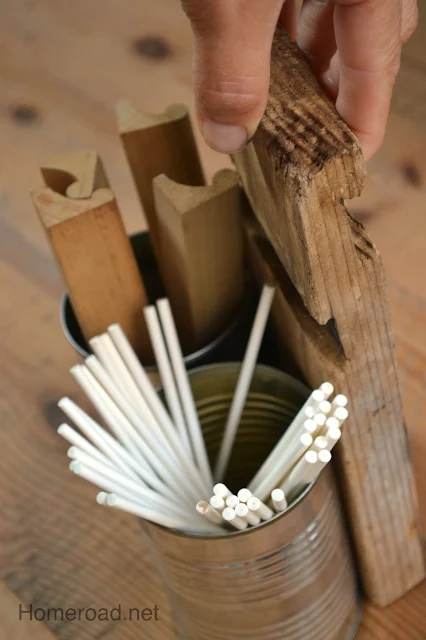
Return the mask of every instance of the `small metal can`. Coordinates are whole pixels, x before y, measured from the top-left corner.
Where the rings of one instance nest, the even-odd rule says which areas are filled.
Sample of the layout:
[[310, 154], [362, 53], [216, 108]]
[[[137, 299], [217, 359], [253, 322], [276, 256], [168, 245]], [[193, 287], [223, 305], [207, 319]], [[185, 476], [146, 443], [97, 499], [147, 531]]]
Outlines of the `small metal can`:
[[[287, 511], [256, 527], [222, 536], [187, 535], [143, 521], [143, 526], [172, 605], [181, 640], [348, 640], [354, 636], [360, 620], [360, 602], [355, 571], [332, 471], [327, 467], [313, 485], [309, 486]], [[285, 408], [292, 405], [295, 413], [307, 397], [308, 391], [302, 384], [280, 371], [260, 365], [256, 369], [230, 462], [230, 471], [224, 481], [233, 492], [246, 485], [291, 420]], [[219, 446], [226, 414], [238, 376], [239, 364], [219, 364], [191, 371], [191, 384], [198, 407], [210, 407], [210, 419], [214, 414], [214, 406], [218, 407], [217, 419], [204, 424], [202, 409], [199, 415], [212, 462]], [[277, 411], [277, 398], [284, 403], [281, 425], [267, 409], [271, 406]], [[253, 422], [250, 413], [254, 402], [257, 410], [257, 422]], [[259, 414], [259, 393], [265, 410], [264, 419]]]

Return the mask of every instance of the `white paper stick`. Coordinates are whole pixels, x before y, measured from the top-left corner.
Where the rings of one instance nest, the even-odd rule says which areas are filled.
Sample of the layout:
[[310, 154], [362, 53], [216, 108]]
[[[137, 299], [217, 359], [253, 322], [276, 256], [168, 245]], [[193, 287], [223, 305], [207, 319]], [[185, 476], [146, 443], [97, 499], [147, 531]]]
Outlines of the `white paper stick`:
[[276, 487], [271, 493], [271, 498], [274, 508], [276, 512], [281, 512], [285, 510], [288, 506], [286, 498], [283, 490]]
[[337, 394], [331, 402], [332, 408], [334, 410], [339, 407], [344, 408], [346, 407], [348, 403], [348, 399], [346, 395], [342, 394]]
[[96, 499], [97, 503], [101, 505], [105, 505], [107, 503], [108, 493], [102, 491], [97, 494]]
[[334, 428], [339, 428], [340, 424], [340, 422], [336, 417], [332, 416], [333, 417], [328, 418], [326, 422], [325, 426], [327, 430]]
[[228, 522], [234, 527], [239, 530], [245, 530], [248, 526], [248, 522], [237, 516], [234, 509], [230, 507], [226, 507], [222, 512], [222, 516], [225, 521]]
[[328, 400], [331, 395], [333, 394], [334, 390], [334, 386], [329, 382], [325, 382], [320, 385], [319, 389], [324, 393], [324, 400]]
[[256, 496], [252, 496], [247, 503], [248, 508], [264, 521], [268, 520], [274, 515], [272, 510], [266, 505], [258, 498]]
[[237, 496], [233, 495], [229, 495], [225, 500], [227, 508], [228, 507], [235, 509], [235, 508], [240, 502]]
[[[132, 456], [141, 461], [141, 472], [146, 482], [162, 494], [168, 494], [168, 488], [174, 481], [170, 477], [167, 467], [158, 458], [136, 430], [119, 409], [91, 373], [84, 366], [78, 365], [71, 369], [72, 374], [79, 383], [112, 431]], [[147, 470], [142, 467], [143, 463], [148, 463]]]
[[327, 418], [327, 416], [323, 413], [319, 412], [317, 413], [316, 413], [313, 419], [319, 427], [321, 427], [325, 425]]
[[311, 450], [306, 452], [283, 482], [279, 488], [282, 489], [287, 497], [294, 492], [303, 488], [308, 485], [310, 481], [309, 478], [312, 467], [318, 463], [318, 454], [314, 451]]
[[309, 406], [304, 409], [304, 413], [307, 419], [312, 419], [315, 414], [317, 413], [316, 408], [312, 406]]
[[289, 444], [288, 448], [282, 455], [280, 460], [266, 477], [257, 487], [253, 487], [252, 492], [261, 500], [265, 500], [270, 494], [275, 487], [279, 486], [285, 476], [289, 474], [292, 468], [303, 455], [311, 446], [313, 442], [313, 437], [308, 433], [302, 433], [298, 438]]
[[87, 460], [93, 460], [111, 469], [115, 469], [107, 458], [101, 459], [82, 449], [75, 445], [73, 445], [67, 449], [67, 456], [71, 459], [77, 460], [84, 463], [87, 463]]
[[325, 449], [318, 453], [318, 459], [316, 464], [311, 466], [308, 471], [305, 477], [306, 481], [306, 484], [309, 484], [315, 480], [316, 480], [319, 475], [326, 465], [331, 461], [332, 457], [331, 452]]
[[185, 368], [182, 352], [168, 299], [165, 298], [157, 301], [157, 306], [168, 349], [182, 404], [183, 409], [191, 440], [197, 465], [209, 487], [213, 485], [213, 480], [204, 440], [187, 372]]
[[214, 524], [223, 525], [224, 523], [223, 519], [220, 513], [213, 508], [208, 502], [204, 501], [199, 501], [196, 506], [196, 511], [208, 520]]
[[235, 511], [236, 515], [246, 521], [249, 525], [255, 526], [260, 523], [261, 519], [253, 512], [249, 510], [248, 506], [244, 503], [241, 503], [236, 506]]
[[283, 454], [293, 441], [303, 433], [305, 424], [309, 422], [310, 418], [307, 418], [307, 415], [312, 415], [312, 412], [306, 410], [311, 408], [315, 409], [314, 416], [317, 415], [317, 409], [320, 402], [324, 400], [324, 392], [319, 389], [315, 389], [311, 394], [288, 427], [279, 441], [248, 485], [249, 489], [254, 492], [256, 488], [276, 466], [279, 462]]
[[332, 406], [330, 402], [326, 400], [324, 400], [320, 402], [318, 406], [318, 411], [322, 413], [323, 414], [327, 415], [331, 412]]
[[128, 450], [123, 447], [95, 421], [71, 400], [68, 398], [63, 398], [57, 403], [61, 409], [100, 451], [113, 462], [115, 466], [128, 476], [137, 479], [146, 472], [153, 473], [142, 458], [132, 457]]
[[316, 437], [314, 441], [312, 446], [312, 450], [317, 452], [317, 453], [322, 450], [327, 448], [328, 442], [328, 440], [326, 436], [321, 435]]
[[64, 423], [58, 427], [57, 432], [60, 435], [72, 445], [78, 447], [97, 459], [101, 462], [114, 466], [112, 461], [97, 448], [69, 425]]
[[168, 528], [176, 529], [184, 531], [190, 531], [208, 533], [223, 533], [220, 527], [206, 520], [200, 519], [196, 521], [187, 519], [187, 517], [180, 517], [169, 516], [152, 509], [144, 507], [113, 493], [108, 496], [106, 504], [112, 508], [119, 509]]
[[313, 419], [309, 419], [304, 422], [303, 427], [304, 431], [308, 433], [313, 436], [317, 433], [319, 429], [319, 425]]
[[72, 401], [68, 398], [62, 398], [58, 404], [60, 407], [86, 435], [114, 464], [118, 468], [123, 472], [137, 480], [142, 478], [145, 482], [154, 472], [152, 468], [141, 455], [139, 451], [135, 451], [129, 452], [123, 445]]
[[229, 496], [233, 494], [232, 493], [228, 487], [224, 484], [222, 483], [218, 483], [214, 485], [213, 490], [214, 495], [220, 496], [224, 499], [225, 499]]
[[132, 423], [134, 427], [141, 435], [145, 439], [151, 440], [150, 444], [156, 442], [158, 447], [150, 446], [155, 450], [160, 448], [164, 451], [163, 447], [171, 452], [168, 442], [158, 423], [145, 402], [145, 412], [139, 407], [137, 411], [128, 399], [115, 384], [104, 368], [96, 357], [92, 355], [85, 359], [85, 364], [89, 370], [125, 417]]
[[154, 306], [149, 306], [144, 308], [144, 313], [147, 326], [153, 348], [160, 377], [168, 407], [172, 416], [174, 424], [180, 437], [183, 446], [191, 457], [195, 460], [194, 452], [191, 446], [189, 435], [172, 370], [157, 311]]
[[210, 499], [210, 504], [214, 509], [220, 513], [223, 511], [226, 506], [225, 500], [220, 496], [218, 495], [212, 495]]
[[333, 417], [335, 417], [338, 421], [339, 419], [339, 426], [341, 427], [342, 425], [348, 417], [349, 414], [347, 409], [342, 407], [338, 407], [334, 412]]
[[[81, 456], [84, 460], [84, 462], [73, 460], [70, 464], [70, 469], [75, 473], [81, 476], [105, 490], [111, 491], [110, 487], [99, 484], [96, 480], [99, 476], [99, 481], [106, 479], [113, 483], [116, 488], [111, 490], [120, 493], [120, 487], [133, 494], [135, 500], [141, 499], [153, 505], [161, 505], [167, 508], [174, 509], [175, 496], [173, 489], [169, 489], [167, 497], [159, 494], [140, 483], [125, 476], [121, 473], [107, 466], [88, 456], [83, 456], [81, 451]], [[191, 513], [190, 507], [187, 507], [187, 513]]]
[[331, 451], [340, 439], [342, 433], [340, 429], [338, 428], [333, 428], [335, 427], [328, 429], [326, 436], [327, 444], [325, 448], [329, 451]]
[[124, 497], [146, 504], [150, 504], [150, 501], [143, 498], [124, 486], [119, 484], [106, 476], [76, 460], [72, 460], [69, 465], [70, 470], [84, 479], [107, 492], [119, 492]]
[[243, 488], [238, 491], [237, 496], [240, 502], [243, 503], [247, 503], [248, 499], [252, 496], [252, 492], [248, 489], [247, 488]]
[[250, 335], [248, 343], [240, 371], [231, 406], [225, 427], [224, 432], [215, 467], [214, 476], [216, 481], [221, 481], [226, 471], [232, 450], [236, 434], [241, 418], [252, 379], [264, 333], [271, 307], [275, 291], [275, 287], [264, 285]]
[[199, 492], [186, 474], [187, 468], [182, 466], [176, 455], [149, 409], [146, 413], [141, 415], [115, 385], [95, 356], [90, 356], [86, 360], [87, 365], [123, 416], [130, 422], [139, 435], [141, 440], [146, 444], [154, 455], [157, 467], [161, 467], [160, 474], [168, 485], [176, 482], [176, 491], [187, 501], [199, 498]]
[[[140, 363], [131, 345], [120, 326], [116, 324], [108, 328], [113, 348], [116, 352], [116, 357], [120, 360], [130, 379], [126, 383], [134, 387], [132, 395], [136, 399], [139, 395], [138, 409], [144, 416], [148, 416], [148, 425], [152, 426], [153, 420], [161, 430], [167, 443], [168, 448], [172, 450], [177, 461], [183, 468], [188, 479], [196, 488], [200, 492], [208, 495], [211, 490], [211, 485], [207, 485], [201, 474], [195, 465], [190, 447], [185, 444], [189, 440], [183, 441], [144, 369]], [[158, 323], [158, 319], [155, 307], [150, 308], [154, 313]], [[189, 490], [189, 486], [186, 481], [186, 489]]]
[[113, 343], [109, 335], [105, 333], [91, 339], [89, 343], [92, 350], [114, 382], [120, 389], [130, 400], [134, 401], [133, 395], [134, 391], [134, 383], [132, 379], [129, 382], [129, 373], [125, 368], [120, 358], [117, 359], [117, 353]]

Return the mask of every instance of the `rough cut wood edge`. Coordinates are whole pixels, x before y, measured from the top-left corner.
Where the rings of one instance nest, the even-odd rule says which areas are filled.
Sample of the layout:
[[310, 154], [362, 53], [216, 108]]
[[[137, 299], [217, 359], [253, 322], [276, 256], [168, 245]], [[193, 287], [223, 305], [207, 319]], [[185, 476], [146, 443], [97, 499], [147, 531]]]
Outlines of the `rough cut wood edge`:
[[179, 334], [186, 352], [191, 352], [205, 345], [223, 332], [236, 315], [245, 295], [244, 245], [243, 241], [242, 212], [247, 203], [235, 171], [226, 169], [215, 174], [212, 186], [193, 187], [180, 184], [163, 175], [154, 178], [154, 190], [157, 213], [157, 231], [161, 257], [158, 262], [164, 285], [172, 306]]
[[142, 309], [148, 302], [147, 294], [113, 193], [110, 189], [99, 189], [88, 199], [71, 199], [45, 187], [32, 193], [33, 202], [50, 242], [81, 328], [87, 340], [105, 331], [109, 325], [116, 322], [120, 324], [137, 352], [148, 363], [152, 363], [152, 351]]
[[96, 151], [91, 150], [71, 152], [62, 154], [52, 154], [47, 156], [44, 160], [41, 166], [41, 172], [46, 185], [55, 191], [70, 198], [77, 199], [90, 198], [95, 190], [109, 187], [109, 183], [102, 163], [99, 156]]
[[164, 174], [179, 183], [192, 186], [203, 186], [205, 181], [188, 110], [184, 105], [171, 105], [161, 114], [154, 114], [140, 111], [128, 101], [123, 101], [117, 104], [118, 125], [121, 139], [134, 180], [137, 191], [144, 210], [150, 231], [151, 241], [158, 260], [160, 260], [159, 247], [157, 240], [157, 222], [152, 183], [153, 179], [160, 174]]
[[[298, 49], [279, 27], [273, 46], [270, 97], [265, 115], [253, 140], [245, 151], [235, 156], [234, 160], [254, 211], [313, 320], [322, 325], [335, 326], [334, 334], [345, 358], [340, 369], [317, 355], [308, 332], [301, 330], [299, 323], [290, 330], [291, 346], [308, 381], [314, 385], [328, 375], [351, 400], [351, 416], [339, 449], [340, 472], [355, 542], [364, 589], [374, 603], [385, 606], [405, 593], [425, 577], [418, 527], [417, 499], [397, 377], [384, 274], [381, 258], [362, 225], [354, 221], [345, 209], [343, 200], [360, 194], [365, 177], [362, 155], [354, 137], [339, 118], [332, 105], [323, 95]], [[289, 315], [283, 313], [283, 324]]]

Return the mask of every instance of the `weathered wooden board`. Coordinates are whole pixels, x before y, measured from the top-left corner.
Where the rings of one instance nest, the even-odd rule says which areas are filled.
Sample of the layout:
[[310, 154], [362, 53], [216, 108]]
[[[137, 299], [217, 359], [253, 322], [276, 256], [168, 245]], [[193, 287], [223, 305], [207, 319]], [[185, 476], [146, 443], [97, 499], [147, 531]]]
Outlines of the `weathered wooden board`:
[[351, 417], [339, 448], [340, 474], [356, 547], [364, 589], [374, 603], [384, 606], [395, 600], [425, 577], [418, 527], [418, 508], [411, 461], [399, 390], [383, 265], [379, 254], [362, 225], [349, 215], [343, 201], [361, 194], [365, 176], [362, 154], [354, 137], [338, 116], [333, 105], [323, 96], [311, 71], [296, 47], [279, 27], [273, 47], [270, 94], [265, 115], [256, 135], [246, 150], [233, 157], [252, 206], [282, 265], [282, 279], [289, 277], [300, 300], [298, 315], [293, 317], [283, 304], [283, 323], [289, 322], [288, 336], [299, 366], [310, 383], [315, 384], [328, 377], [351, 399]]

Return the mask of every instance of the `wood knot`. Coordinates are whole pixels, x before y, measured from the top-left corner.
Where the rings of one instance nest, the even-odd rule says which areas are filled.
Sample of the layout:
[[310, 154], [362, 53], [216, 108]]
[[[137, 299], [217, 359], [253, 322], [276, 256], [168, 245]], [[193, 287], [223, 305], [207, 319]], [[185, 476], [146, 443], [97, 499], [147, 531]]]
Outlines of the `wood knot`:
[[21, 125], [29, 125], [35, 123], [41, 119], [39, 110], [34, 106], [22, 104], [11, 107], [10, 111], [10, 115], [11, 119]]
[[410, 162], [406, 162], [402, 164], [401, 169], [403, 175], [405, 179], [409, 184], [415, 188], [420, 188], [422, 185], [422, 177], [420, 171], [417, 166]]
[[158, 60], [162, 60], [171, 56], [172, 51], [169, 43], [163, 38], [159, 36], [143, 36], [145, 37], [136, 38], [132, 43], [132, 49], [134, 53], [142, 57]]

